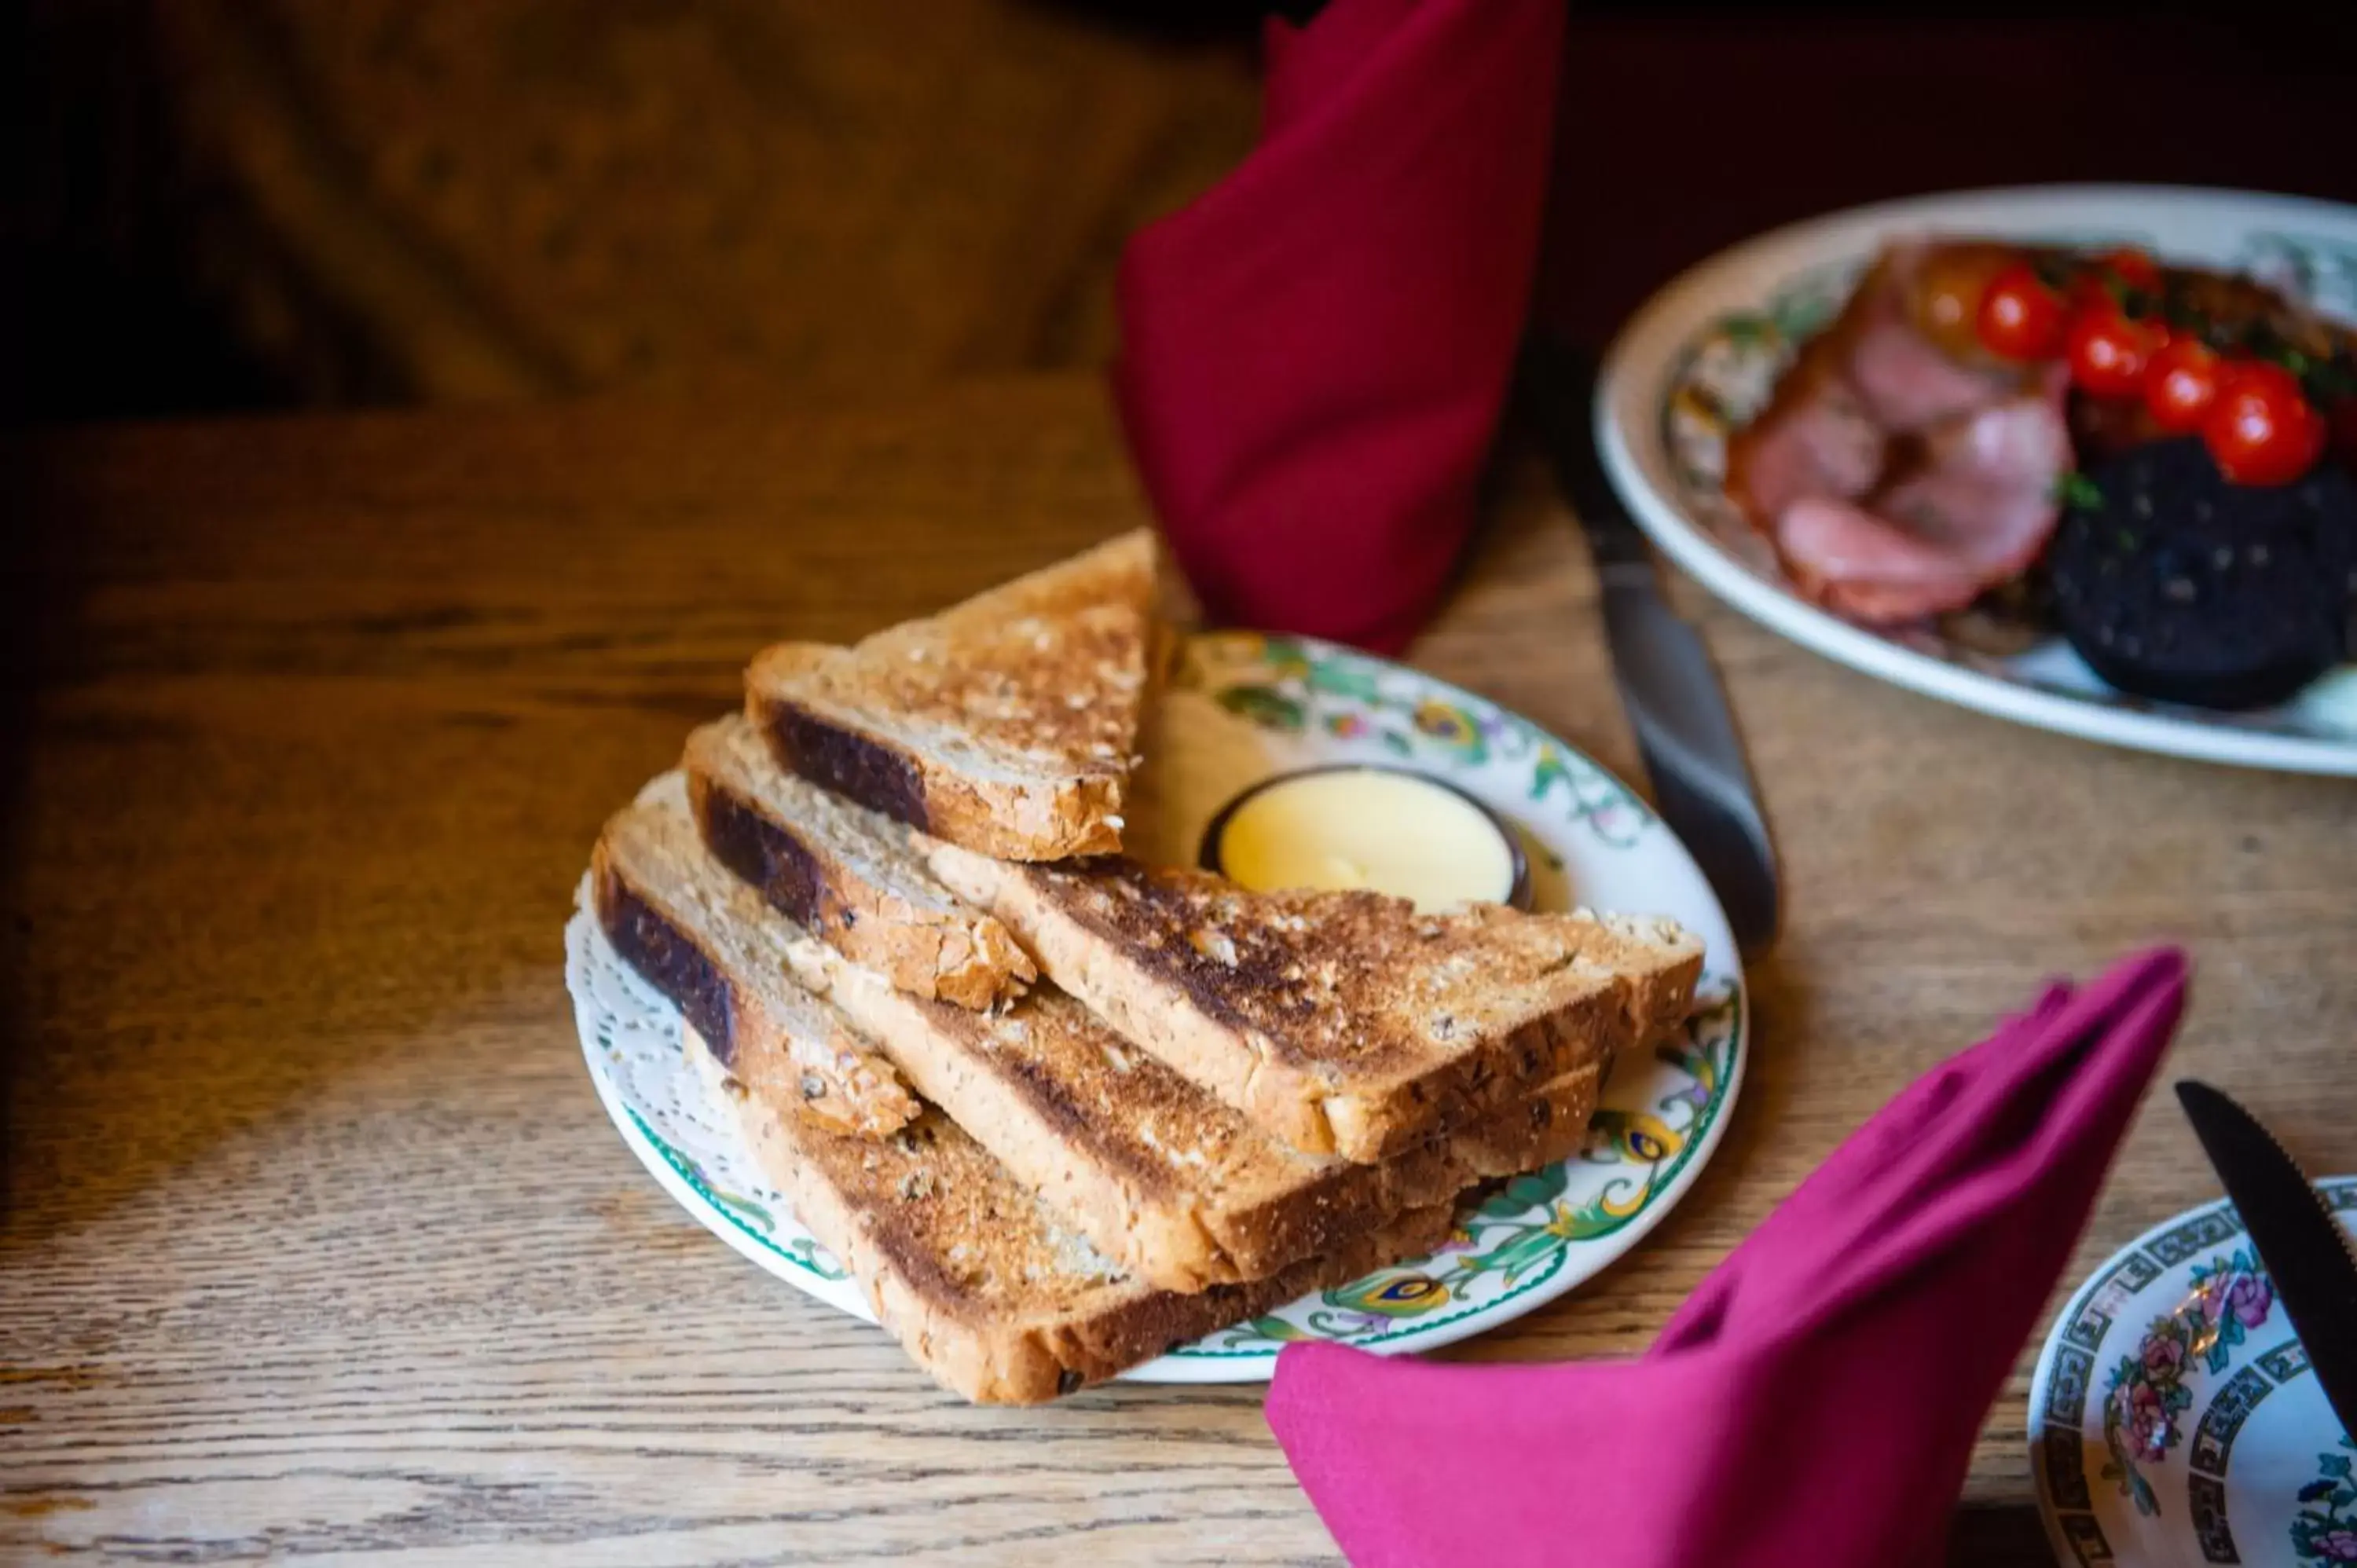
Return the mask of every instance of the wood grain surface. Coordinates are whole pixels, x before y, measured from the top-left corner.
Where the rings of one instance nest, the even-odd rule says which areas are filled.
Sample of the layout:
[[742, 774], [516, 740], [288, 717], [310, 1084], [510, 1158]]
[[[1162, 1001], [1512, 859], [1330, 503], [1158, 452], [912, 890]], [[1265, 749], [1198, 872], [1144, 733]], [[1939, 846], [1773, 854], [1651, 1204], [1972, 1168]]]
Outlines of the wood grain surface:
[[[1092, 381], [977, 382], [888, 406], [752, 412], [616, 407], [153, 427], [46, 437], [9, 456], [32, 484], [41, 551], [7, 626], [37, 677], [16, 699], [5, 884], [9, 1064], [0, 1282], [0, 1561], [605, 1564], [1330, 1562], [1334, 1549], [1266, 1434], [1256, 1391], [1110, 1387], [1044, 1411], [974, 1410], [933, 1388], [882, 1334], [815, 1305], [723, 1248], [664, 1197], [607, 1124], [582, 1069], [560, 972], [567, 899], [599, 821], [734, 695], [740, 661], [772, 637], [847, 638], [1046, 562], [1144, 515]], [[1634, 1353], [1717, 1260], [1884, 1099], [2034, 990], [2160, 938], [2192, 947], [2197, 1001], [2171, 1067], [2231, 1085], [2319, 1171], [2357, 1169], [2357, 788], [2145, 757], [2013, 728], [1879, 686], [1698, 606], [1751, 745], [1788, 877], [1788, 932], [1756, 974], [1760, 1029], [1751, 1078], [1723, 1147], [1688, 1199], [1639, 1251], [1587, 1288], [1458, 1354], [1513, 1359]], [[1460, 592], [1413, 658], [1629, 767], [1582, 553], [1532, 470], [1517, 466]], [[2217, 1190], [2172, 1108], [2155, 1099], [2132, 1135], [2078, 1261]], [[2043, 1563], [2028, 1487], [2020, 1379], [1993, 1412], [1957, 1529], [1956, 1563]]]

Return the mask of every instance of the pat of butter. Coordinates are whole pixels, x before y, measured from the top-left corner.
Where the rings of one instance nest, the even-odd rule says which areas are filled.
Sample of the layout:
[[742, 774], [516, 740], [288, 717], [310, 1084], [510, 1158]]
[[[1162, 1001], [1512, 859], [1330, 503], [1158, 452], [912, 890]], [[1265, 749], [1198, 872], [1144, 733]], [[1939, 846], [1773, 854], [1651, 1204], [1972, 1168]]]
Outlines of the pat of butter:
[[1255, 890], [1370, 888], [1412, 900], [1422, 909], [1436, 909], [1469, 900], [1507, 901], [1512, 895], [1517, 874], [1512, 852], [1497, 822], [1468, 799], [1433, 781], [1392, 769], [1352, 768], [1304, 773], [1269, 782], [1242, 800], [1227, 818], [1215, 850], [1221, 869], [1230, 879]]

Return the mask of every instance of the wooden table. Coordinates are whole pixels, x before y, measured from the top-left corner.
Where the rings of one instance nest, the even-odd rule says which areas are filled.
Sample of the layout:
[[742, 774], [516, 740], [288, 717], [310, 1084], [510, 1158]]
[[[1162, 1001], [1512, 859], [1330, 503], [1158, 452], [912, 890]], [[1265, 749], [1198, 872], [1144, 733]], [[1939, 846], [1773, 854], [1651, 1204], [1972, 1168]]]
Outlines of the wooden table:
[[[44, 437], [19, 453], [46, 553], [8, 626], [39, 672], [18, 708], [5, 893], [11, 1042], [0, 1296], [0, 1559], [385, 1562], [422, 1564], [1326, 1561], [1333, 1548], [1266, 1434], [1256, 1391], [1113, 1387], [1047, 1411], [974, 1410], [932, 1387], [883, 1335], [812, 1305], [720, 1247], [660, 1192], [607, 1125], [583, 1072], [560, 976], [560, 928], [597, 824], [734, 693], [739, 662], [767, 638], [850, 638], [1112, 533], [1144, 513], [1092, 381], [979, 383], [884, 408], [748, 412], [610, 408], [160, 427]], [[1693, 1195], [1644, 1246], [1597, 1283], [1463, 1353], [1545, 1359], [1635, 1352], [1711, 1265], [1888, 1095], [2057, 972], [2083, 973], [2153, 938], [2185, 940], [2199, 957], [2197, 1003], [2173, 1064], [2233, 1085], [2320, 1170], [2357, 1168], [2357, 787], [2140, 757], [2003, 725], [1875, 684], [1706, 608], [1782, 846], [1791, 922], [1758, 972], [1760, 1045], [1729, 1136]], [[1525, 468], [1450, 609], [1414, 656], [1625, 767], [1632, 757], [1606, 675], [1589, 576], [1566, 525]], [[2079, 1261], [2216, 1190], [2174, 1109], [2156, 1099], [2131, 1139]], [[1957, 1562], [2040, 1563], [2018, 1380], [1992, 1416], [1958, 1529]]]

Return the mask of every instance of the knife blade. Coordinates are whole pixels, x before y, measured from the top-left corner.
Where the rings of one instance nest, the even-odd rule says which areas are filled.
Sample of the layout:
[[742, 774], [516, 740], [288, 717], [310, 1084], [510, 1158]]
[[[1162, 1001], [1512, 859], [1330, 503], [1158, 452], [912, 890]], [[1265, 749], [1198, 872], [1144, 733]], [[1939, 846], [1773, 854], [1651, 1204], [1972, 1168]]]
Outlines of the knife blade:
[[2357, 1262], [2346, 1233], [2282, 1144], [2235, 1100], [2204, 1082], [2185, 1079], [2175, 1085], [2180, 1103], [2244, 1223], [2287, 1317], [2308, 1355], [2312, 1371], [2345, 1433], [2357, 1435]]
[[1753, 951], [1773, 940], [1781, 898], [1771, 843], [1722, 684], [1699, 634], [1663, 597], [1650, 546], [1611, 488], [1598, 451], [1592, 407], [1597, 367], [1591, 360], [1541, 335], [1525, 344], [1520, 373], [1521, 404], [1588, 541], [1598, 576], [1606, 633], [1616, 683], [1664, 822], [1685, 844], [1727, 909], [1739, 947]]

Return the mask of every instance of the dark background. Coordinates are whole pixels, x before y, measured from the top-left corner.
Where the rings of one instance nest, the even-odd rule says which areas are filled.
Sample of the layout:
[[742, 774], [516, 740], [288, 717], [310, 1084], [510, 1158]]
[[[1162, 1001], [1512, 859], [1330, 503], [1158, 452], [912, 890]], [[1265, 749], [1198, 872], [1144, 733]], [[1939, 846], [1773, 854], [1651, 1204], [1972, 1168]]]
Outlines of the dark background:
[[[833, 394], [939, 377], [1093, 364], [1112, 349], [1109, 282], [1125, 235], [1213, 180], [1251, 145], [1255, 6], [985, 0], [85, 0], [11, 4], [6, 251], [11, 407], [38, 421], [614, 394], [671, 397]], [[2357, 5], [2212, 7], [2205, 17], [2112, 8], [1889, 16], [1877, 7], [1621, 5], [1574, 6], [1541, 313], [1593, 343], [1675, 269], [1762, 227], [1856, 201], [1938, 188], [2060, 178], [2232, 184], [2357, 200]]]

